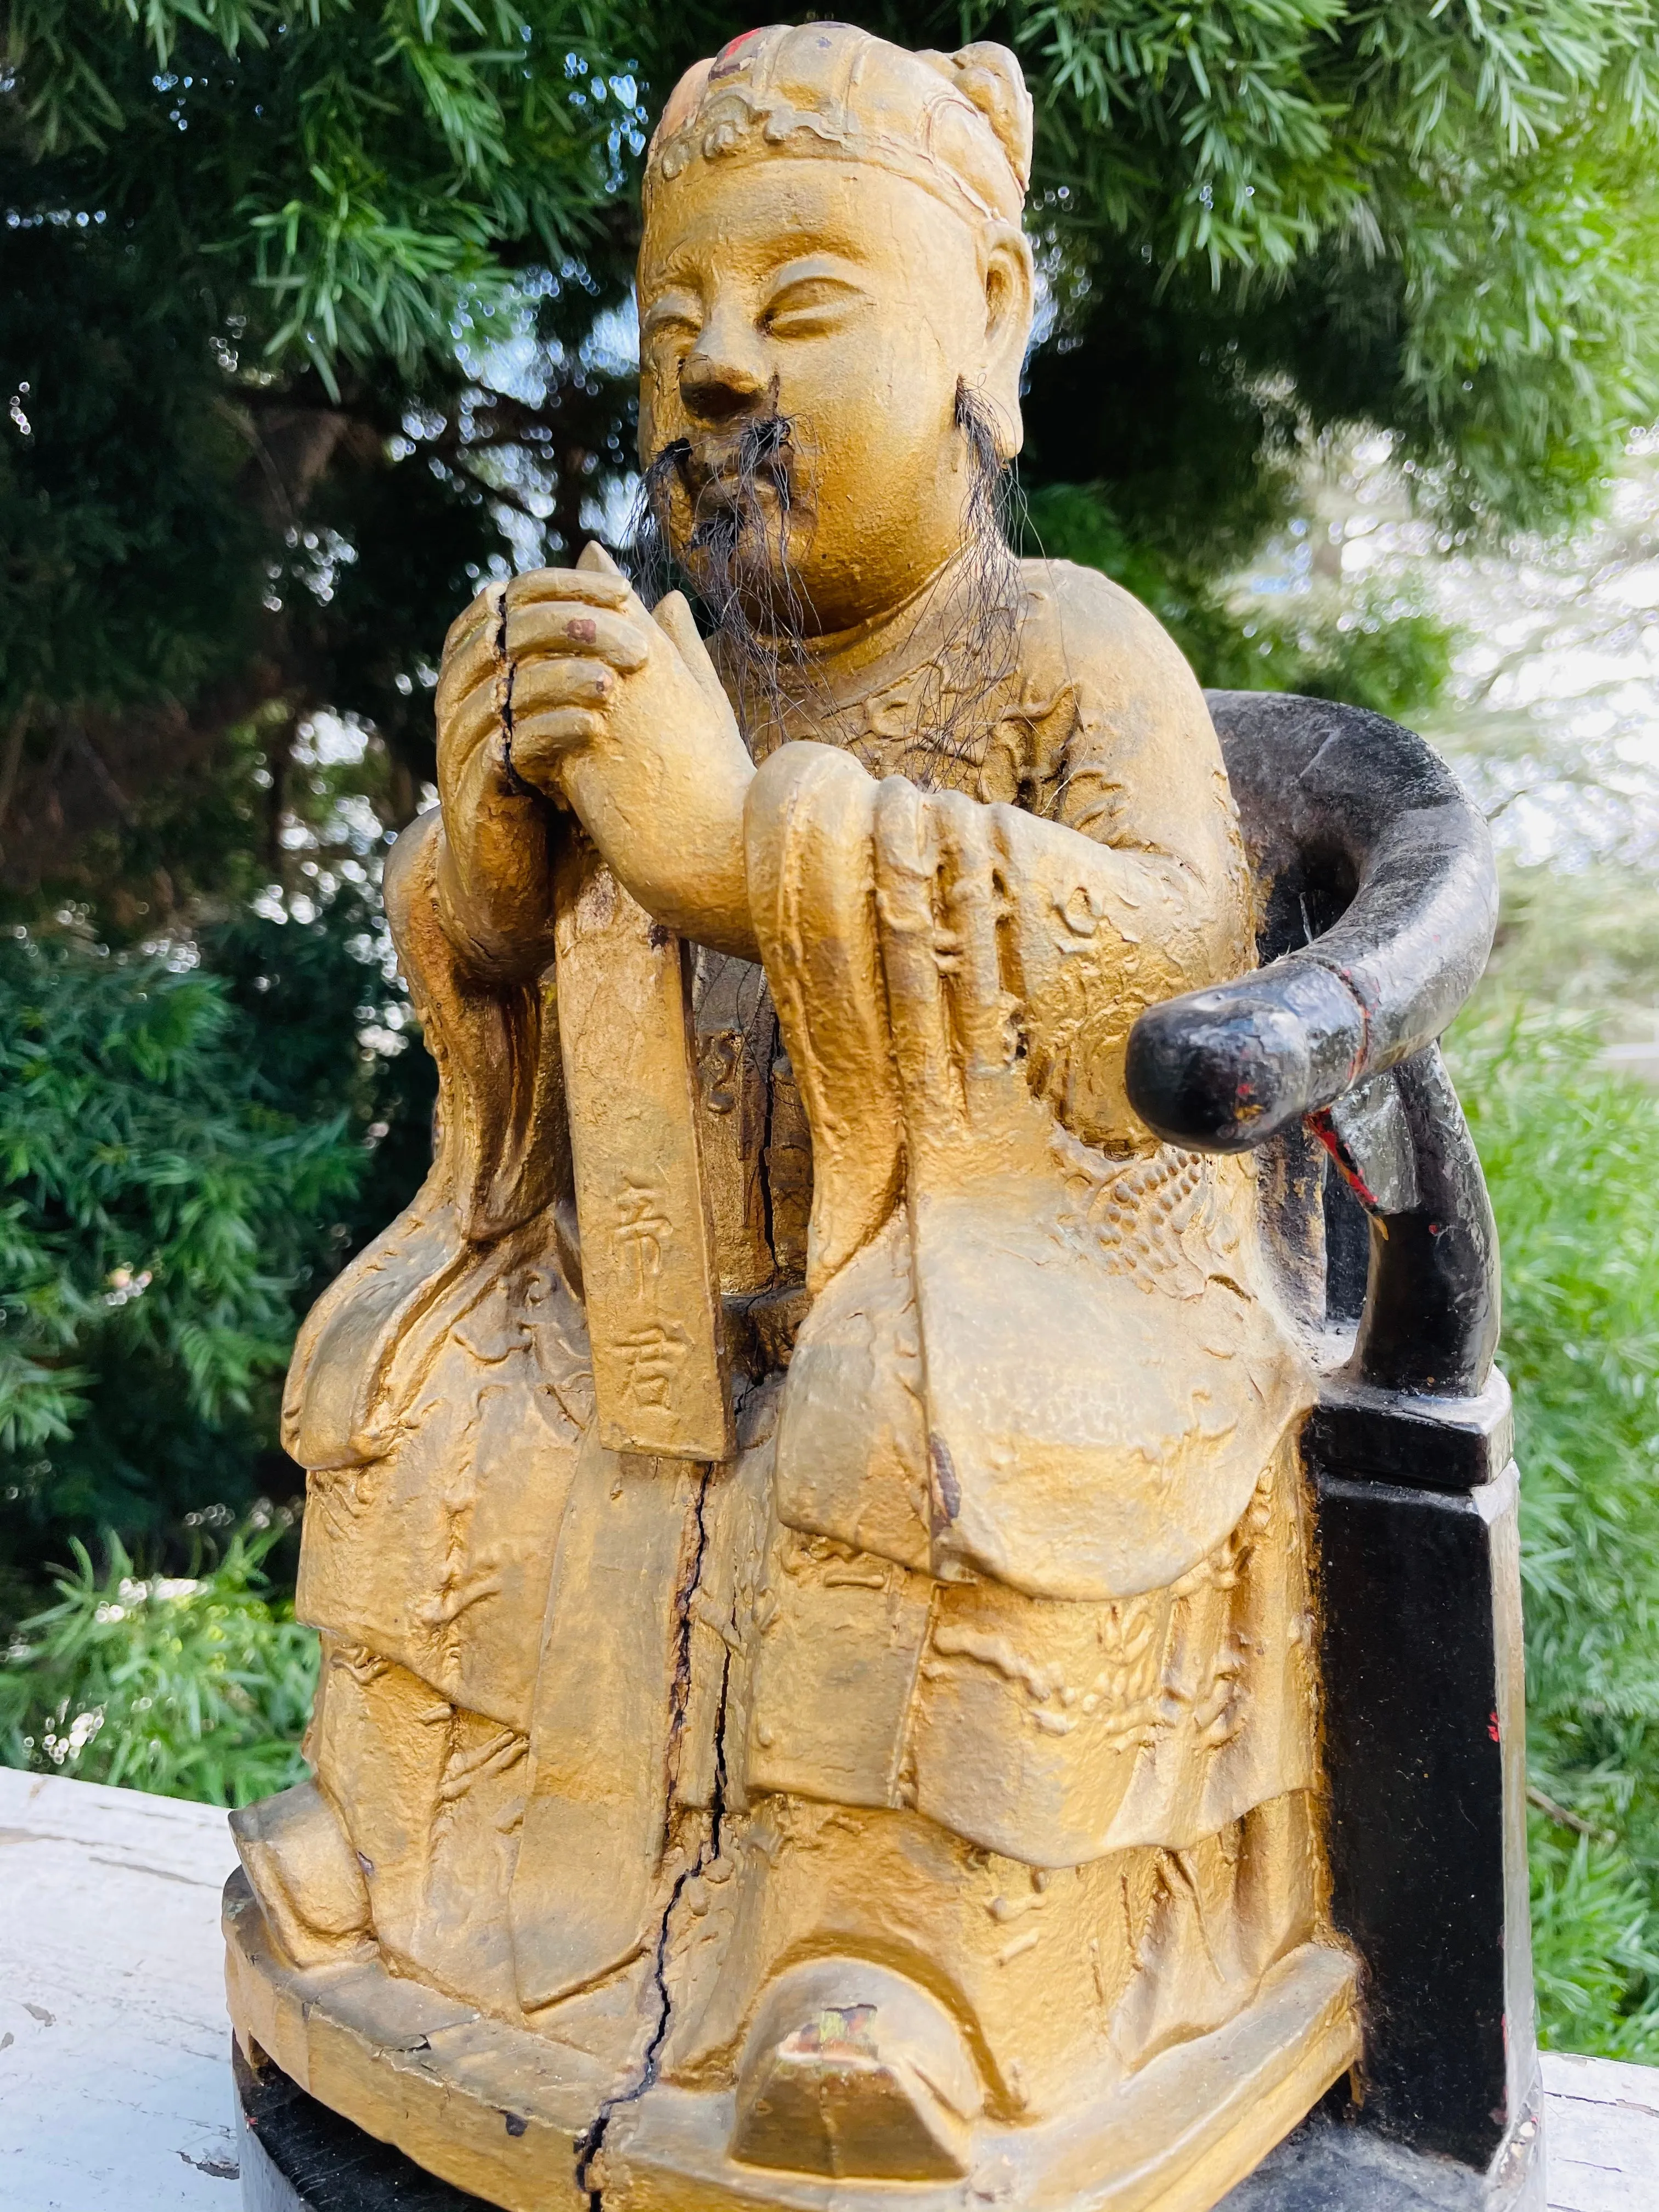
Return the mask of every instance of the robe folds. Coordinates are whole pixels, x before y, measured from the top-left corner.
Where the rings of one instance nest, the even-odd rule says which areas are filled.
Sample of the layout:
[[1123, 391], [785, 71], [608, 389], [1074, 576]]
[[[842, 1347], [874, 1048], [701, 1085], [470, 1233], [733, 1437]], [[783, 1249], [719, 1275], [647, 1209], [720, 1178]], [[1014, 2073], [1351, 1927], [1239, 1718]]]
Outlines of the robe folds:
[[692, 956], [700, 1143], [734, 1369], [737, 1451], [714, 1467], [609, 1452], [598, 1441], [564, 1096], [556, 970], [509, 985], [471, 972], [439, 918], [435, 814], [406, 831], [386, 871], [387, 911], [441, 1083], [437, 1158], [421, 1194], [319, 1302], [297, 1348], [285, 1409], [287, 1447], [309, 1472], [298, 1611], [324, 1633], [325, 1673], [308, 1748], [366, 1875], [376, 1940], [394, 1965], [514, 2017], [546, 2021], [642, 1954], [693, 1859], [677, 1822], [798, 1824], [818, 1808], [888, 1810], [1043, 1878], [1131, 1853], [1191, 1855], [1316, 1782], [1316, 1689], [1296, 1427], [1312, 1387], [1261, 1245], [1254, 1164], [1161, 1146], [1134, 1119], [1122, 1090], [1127, 1032], [1144, 1007], [1249, 966], [1253, 920], [1237, 823], [1201, 694], [1158, 625], [1104, 579], [1059, 564], [1027, 563], [1021, 664], [983, 739], [922, 781], [897, 774], [903, 682], [856, 705], [847, 744], [785, 744], [760, 764], [745, 812], [749, 892], [762, 964]]

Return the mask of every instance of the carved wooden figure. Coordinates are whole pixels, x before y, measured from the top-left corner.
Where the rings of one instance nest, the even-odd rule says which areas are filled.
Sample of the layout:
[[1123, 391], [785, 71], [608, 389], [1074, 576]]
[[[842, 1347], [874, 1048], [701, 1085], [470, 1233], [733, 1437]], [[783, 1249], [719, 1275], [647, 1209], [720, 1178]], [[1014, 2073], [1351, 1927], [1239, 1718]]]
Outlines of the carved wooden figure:
[[[640, 276], [644, 547], [689, 580], [707, 623], [599, 555], [489, 588], [451, 630], [437, 694], [441, 806], [404, 834], [386, 873], [388, 912], [441, 1082], [438, 1157], [416, 1200], [319, 1303], [294, 1361], [286, 1433], [310, 1478], [298, 1607], [324, 1638], [307, 1783], [234, 1819], [245, 1873], [228, 1895], [230, 2003], [242, 2046], [435, 2174], [512, 2212], [972, 2207], [1207, 2212], [1360, 2058], [1359, 1960], [1334, 1924], [1322, 1812], [1318, 1651], [1300, 1428], [1316, 1393], [1310, 1329], [1237, 1080], [1227, 1131], [1160, 1137], [1156, 1091], [1191, 1091], [1191, 1028], [1129, 1039], [1146, 1010], [1249, 973], [1261, 915], [1215, 726], [1191, 672], [1154, 619], [1099, 574], [1006, 552], [995, 494], [1017, 448], [1033, 266], [1020, 227], [1032, 112], [1015, 60], [999, 46], [911, 55], [842, 24], [755, 32], [682, 81], [650, 149]], [[1303, 1090], [1273, 1124], [1339, 1096], [1365, 1052], [1364, 998], [1328, 963], [1295, 985]]]

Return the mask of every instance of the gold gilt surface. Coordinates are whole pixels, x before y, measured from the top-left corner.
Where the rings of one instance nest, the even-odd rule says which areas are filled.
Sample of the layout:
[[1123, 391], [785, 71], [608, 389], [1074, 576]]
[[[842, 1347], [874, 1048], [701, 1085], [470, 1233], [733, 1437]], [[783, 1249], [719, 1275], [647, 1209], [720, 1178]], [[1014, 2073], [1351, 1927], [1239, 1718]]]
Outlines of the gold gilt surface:
[[650, 609], [603, 553], [489, 586], [451, 629], [437, 690], [441, 806], [404, 834], [386, 871], [386, 909], [441, 1079], [439, 1145], [422, 1191], [319, 1302], [295, 1352], [284, 1423], [309, 1480], [298, 1606], [324, 1641], [306, 1784], [234, 1816], [243, 1869], [226, 1895], [228, 1992], [239, 2036], [350, 2119], [495, 2205], [639, 2212], [1053, 2206], [1061, 2212], [1207, 2212], [1358, 2057], [1355, 1964], [1328, 1921], [1307, 1516], [1295, 1439], [1312, 1382], [1261, 1235], [1254, 1165], [1159, 1146], [1126, 1103], [1125, 1041], [1142, 1008], [1249, 965], [1251, 895], [1218, 745], [1194, 677], [1152, 617], [1098, 574], [1007, 554], [993, 514], [998, 473], [1016, 451], [1033, 266], [1020, 227], [1031, 108], [1013, 58], [997, 46], [914, 56], [839, 24], [741, 40], [675, 90], [649, 155], [641, 266], [641, 450], [658, 539], [698, 587], [708, 640], [677, 592]]

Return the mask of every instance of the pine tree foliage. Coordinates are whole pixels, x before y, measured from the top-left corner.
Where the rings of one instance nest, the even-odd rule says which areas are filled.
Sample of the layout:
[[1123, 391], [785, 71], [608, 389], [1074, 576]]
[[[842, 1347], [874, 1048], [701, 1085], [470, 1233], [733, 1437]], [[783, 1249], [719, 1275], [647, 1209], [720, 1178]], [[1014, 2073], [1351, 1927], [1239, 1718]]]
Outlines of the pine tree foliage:
[[[354, 716], [368, 733], [385, 822], [406, 820], [430, 771], [429, 663], [447, 619], [491, 566], [569, 554], [590, 528], [614, 527], [630, 458], [625, 316], [643, 131], [675, 74], [751, 19], [703, 0], [669, 11], [605, 0], [15, 0], [0, 30], [0, 521], [9, 549], [0, 607], [0, 881], [24, 915], [66, 896], [92, 902], [102, 928], [142, 933], [289, 872], [280, 831], [298, 732], [319, 708]], [[1592, 503], [1627, 425], [1656, 411], [1655, 142], [1659, 46], [1650, 0], [1057, 0], [1038, 7], [886, 3], [863, 20], [914, 46], [999, 36], [1022, 53], [1039, 106], [1033, 212], [1053, 312], [1029, 377], [1027, 480], [1051, 501], [1041, 538], [1062, 554], [1118, 544], [1120, 567], [1157, 572], [1176, 629], [1211, 677], [1238, 641], [1218, 586], [1282, 519], [1305, 441], [1358, 424], [1384, 430], [1449, 531], [1553, 524]], [[1328, 635], [1300, 664], [1303, 681], [1376, 696]]]
[[[198, 896], [243, 893], [246, 857], [267, 881], [284, 876], [281, 823], [298, 728], [319, 707], [362, 716], [375, 735], [386, 821], [406, 821], [432, 765], [428, 664], [449, 619], [507, 547], [500, 518], [524, 497], [508, 480], [482, 488], [496, 448], [511, 448], [506, 478], [546, 440], [558, 449], [564, 541], [574, 540], [595, 454], [622, 468], [622, 389], [556, 357], [561, 336], [585, 337], [599, 300], [626, 297], [619, 195], [639, 141], [635, 88], [615, 62], [628, 27], [605, 8], [453, 3], [167, 5], [161, 0], [18, 0], [0, 33], [0, 174], [4, 183], [0, 344], [11, 415], [0, 436], [0, 520], [9, 552], [0, 607], [0, 841], [21, 914], [66, 895], [91, 898], [106, 927], [143, 930], [190, 914]], [[543, 329], [557, 389], [530, 408], [468, 376], [456, 346], [530, 321]]]
[[244, 1805], [302, 1778], [299, 1747], [315, 1686], [318, 1645], [314, 1633], [295, 1622], [290, 1604], [270, 1590], [262, 1565], [283, 1531], [276, 1523], [236, 1532], [217, 1561], [198, 1557], [189, 1576], [143, 1576], [117, 1540], [101, 1572], [77, 1541], [72, 1565], [58, 1577], [55, 1601], [21, 1624], [0, 1662], [0, 1760], [11, 1766], [225, 1805]]
[[[356, 912], [276, 925], [252, 918], [204, 943], [208, 967], [181, 970], [161, 956], [122, 955], [70, 935], [0, 934], [0, 1579], [35, 1577], [72, 1534], [91, 1539], [110, 1526], [152, 1542], [178, 1535], [193, 1511], [248, 1505], [267, 1485], [288, 1498], [299, 1478], [275, 1449], [275, 1403], [299, 1316], [343, 1259], [388, 1218], [418, 1179], [432, 1093], [429, 1064], [384, 1025], [402, 1017], [359, 893]], [[366, 1028], [383, 1039], [378, 1054], [359, 1041]]]
[[336, 0], [289, 6], [265, 0], [14, 0], [8, 32], [23, 146], [66, 210], [98, 203], [94, 215], [185, 257], [179, 275], [209, 283], [222, 310], [257, 320], [264, 371], [308, 363], [337, 398], [339, 368], [373, 368], [387, 357], [406, 371], [448, 355], [462, 297], [499, 298], [526, 247], [556, 268], [592, 238], [621, 180], [621, 134], [634, 131], [633, 87], [605, 72], [628, 25], [619, 10], [484, 0], [399, 0], [370, 8]]
[[[1653, 144], [1659, 63], [1652, 9], [1585, 0], [1493, 7], [1285, 1], [1189, 9], [1075, 1], [1004, 19], [1018, 45], [1042, 56], [1041, 171], [1066, 273], [1082, 288], [1031, 375], [1035, 397], [1054, 396], [1059, 431], [1085, 423], [1084, 479], [1099, 478], [1134, 533], [1223, 551], [1247, 545], [1276, 489], [1270, 461], [1307, 432], [1359, 421], [1386, 430], [1449, 529], [1553, 524], [1592, 503], [1628, 426], [1655, 413]], [[1066, 465], [1039, 418], [1042, 468], [1057, 477]]]

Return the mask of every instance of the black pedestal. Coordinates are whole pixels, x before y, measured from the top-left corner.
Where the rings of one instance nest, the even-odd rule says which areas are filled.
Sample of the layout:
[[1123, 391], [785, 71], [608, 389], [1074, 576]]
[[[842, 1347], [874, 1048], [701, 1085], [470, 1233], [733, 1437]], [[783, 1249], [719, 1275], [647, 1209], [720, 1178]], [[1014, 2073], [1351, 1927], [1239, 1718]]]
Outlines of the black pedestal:
[[398, 2151], [373, 2138], [311, 2097], [272, 2064], [252, 2069], [233, 2042], [242, 2203], [246, 2212], [490, 2212], [483, 2201], [430, 2175]]

